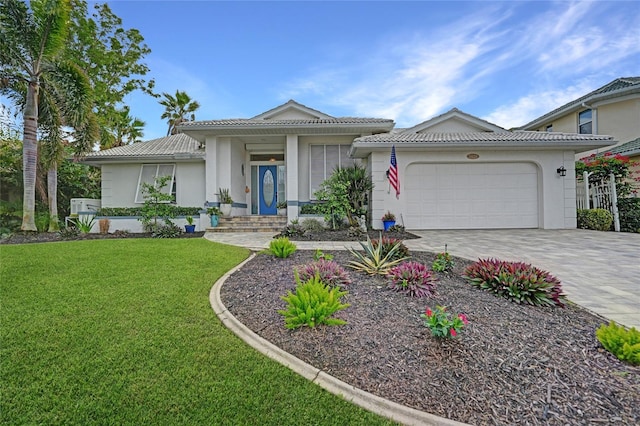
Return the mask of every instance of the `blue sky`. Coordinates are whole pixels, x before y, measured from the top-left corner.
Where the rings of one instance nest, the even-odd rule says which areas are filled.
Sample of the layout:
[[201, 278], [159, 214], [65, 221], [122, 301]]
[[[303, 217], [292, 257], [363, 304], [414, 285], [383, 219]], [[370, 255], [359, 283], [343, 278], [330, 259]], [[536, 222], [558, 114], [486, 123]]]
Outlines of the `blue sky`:
[[[640, 1], [553, 2], [435, 1], [274, 2], [162, 1], [107, 1], [115, 13], [122, 18], [124, 28], [139, 28], [152, 52], [145, 60], [156, 83], [156, 91], [173, 93], [182, 89], [201, 104], [195, 119], [249, 118], [292, 99], [331, 115], [392, 118], [398, 127], [411, 126], [455, 107], [504, 127], [519, 126], [620, 76], [640, 76]], [[146, 122], [144, 139], [165, 136], [167, 125], [160, 119], [163, 109], [154, 98], [136, 93], [126, 98], [133, 114]]]

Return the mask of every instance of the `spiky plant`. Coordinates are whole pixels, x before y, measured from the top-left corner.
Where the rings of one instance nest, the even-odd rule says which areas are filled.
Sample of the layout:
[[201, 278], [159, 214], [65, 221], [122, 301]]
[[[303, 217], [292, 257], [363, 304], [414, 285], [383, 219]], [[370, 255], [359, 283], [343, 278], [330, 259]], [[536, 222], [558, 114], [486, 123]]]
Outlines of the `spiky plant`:
[[393, 267], [404, 261], [408, 257], [396, 257], [396, 253], [401, 249], [402, 240], [399, 240], [392, 245], [386, 253], [383, 244], [374, 245], [368, 235], [366, 243], [359, 242], [364, 252], [357, 251], [351, 248], [348, 251], [357, 259], [349, 261], [349, 266], [354, 269], [372, 275], [384, 275]]

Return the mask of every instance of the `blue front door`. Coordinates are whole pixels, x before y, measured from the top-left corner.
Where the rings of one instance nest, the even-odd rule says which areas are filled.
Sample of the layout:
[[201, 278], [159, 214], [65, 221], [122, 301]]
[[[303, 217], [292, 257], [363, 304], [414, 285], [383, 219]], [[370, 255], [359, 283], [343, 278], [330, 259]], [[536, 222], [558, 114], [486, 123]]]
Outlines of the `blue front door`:
[[277, 201], [277, 166], [259, 166], [259, 214], [264, 215], [277, 215], [277, 209], [276, 205]]

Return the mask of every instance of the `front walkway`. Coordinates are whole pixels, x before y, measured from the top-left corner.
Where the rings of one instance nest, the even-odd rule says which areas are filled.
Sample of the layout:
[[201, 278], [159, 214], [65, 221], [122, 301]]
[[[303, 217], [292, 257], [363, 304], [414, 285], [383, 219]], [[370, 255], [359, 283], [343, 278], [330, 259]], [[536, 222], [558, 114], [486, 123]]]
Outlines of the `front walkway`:
[[[582, 230], [532, 230], [448, 230], [410, 231], [422, 238], [414, 240], [406, 240], [405, 243], [410, 250], [438, 252], [443, 251], [445, 244], [452, 255], [473, 260], [490, 257], [506, 260], [525, 261], [550, 272], [562, 281], [564, 291], [572, 302], [607, 318], [628, 326], [640, 328], [640, 234], [602, 232]], [[260, 250], [267, 248], [274, 233], [206, 233], [205, 238], [215, 241]], [[359, 247], [359, 243], [349, 242], [294, 242], [301, 249], [339, 250], [347, 247]]]

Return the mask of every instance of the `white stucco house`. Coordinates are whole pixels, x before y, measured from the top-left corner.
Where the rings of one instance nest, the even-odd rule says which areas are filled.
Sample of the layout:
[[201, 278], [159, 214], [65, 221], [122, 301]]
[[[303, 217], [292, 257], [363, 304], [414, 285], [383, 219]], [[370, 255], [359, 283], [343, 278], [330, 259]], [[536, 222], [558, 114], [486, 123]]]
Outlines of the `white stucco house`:
[[[333, 117], [292, 100], [252, 118], [185, 122], [180, 127], [181, 134], [89, 154], [82, 162], [102, 167], [102, 207], [130, 207], [142, 204], [140, 189], [141, 182], [151, 182], [155, 176], [173, 175], [171, 189], [179, 206], [218, 205], [218, 188], [229, 188], [233, 199], [233, 215], [275, 215], [277, 201], [286, 201], [288, 220], [298, 218], [300, 206], [313, 200], [314, 192], [335, 167], [361, 160], [371, 173], [375, 187], [370, 195], [371, 227], [381, 230], [383, 213], [390, 210], [407, 229], [576, 228], [576, 218], [574, 157], [576, 153], [615, 144], [610, 136], [552, 132], [510, 131], [455, 109], [407, 129], [395, 129], [393, 120], [377, 118]], [[389, 187], [387, 176], [391, 146], [395, 146], [401, 193], [399, 197]]]

